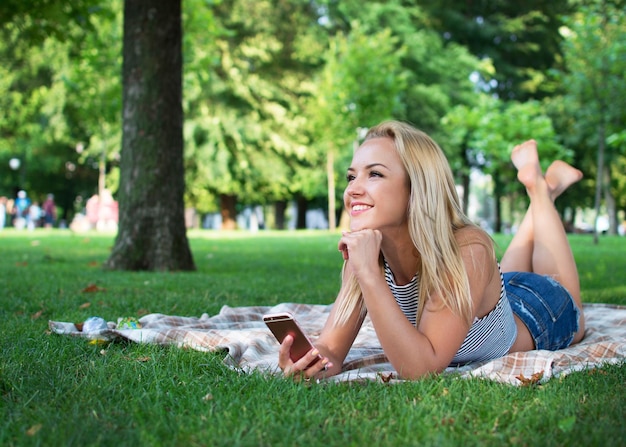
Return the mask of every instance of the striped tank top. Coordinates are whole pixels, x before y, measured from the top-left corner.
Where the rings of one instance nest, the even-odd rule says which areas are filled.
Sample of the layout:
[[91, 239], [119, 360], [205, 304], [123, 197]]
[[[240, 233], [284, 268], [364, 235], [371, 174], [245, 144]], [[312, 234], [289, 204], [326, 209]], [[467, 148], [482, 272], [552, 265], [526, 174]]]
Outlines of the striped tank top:
[[[500, 357], [508, 353], [517, 336], [517, 329], [510, 304], [507, 298], [502, 273], [498, 264], [501, 282], [501, 289], [500, 298], [493, 310], [480, 319], [475, 318], [461, 347], [452, 360], [451, 367], [471, 362], [486, 361]], [[416, 322], [419, 297], [419, 288], [420, 280], [419, 275], [414, 276], [412, 280], [406, 285], [399, 285], [395, 284], [394, 276], [386, 261], [384, 262], [385, 278], [397, 303], [409, 321], [415, 326]]]

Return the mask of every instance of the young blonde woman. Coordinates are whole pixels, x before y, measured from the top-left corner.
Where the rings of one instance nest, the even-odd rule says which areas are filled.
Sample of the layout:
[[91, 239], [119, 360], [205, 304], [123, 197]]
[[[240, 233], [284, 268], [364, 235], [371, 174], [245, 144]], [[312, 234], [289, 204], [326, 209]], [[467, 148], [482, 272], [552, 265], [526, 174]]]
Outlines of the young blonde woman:
[[[387, 358], [401, 377], [411, 380], [442, 371], [448, 366], [496, 358], [511, 352], [539, 349], [557, 350], [580, 341], [585, 333], [577, 268], [561, 221], [553, 202], [568, 186], [582, 178], [581, 172], [562, 161], [555, 161], [543, 176], [539, 163], [535, 141], [531, 140], [513, 148], [511, 158], [530, 199], [530, 205], [524, 219], [500, 263], [496, 259], [492, 239], [463, 214], [448, 162], [438, 145], [424, 133], [405, 123], [390, 120], [370, 129], [363, 143], [356, 151], [347, 173], [348, 185], [344, 193], [344, 204], [351, 216], [350, 231], [343, 233], [338, 246], [345, 260], [341, 288], [328, 320], [312, 351], [295, 363], [288, 358], [293, 339], [286, 336], [279, 351], [279, 365], [287, 376], [310, 378], [338, 374], [367, 313]], [[323, 360], [308, 366], [319, 353]]]

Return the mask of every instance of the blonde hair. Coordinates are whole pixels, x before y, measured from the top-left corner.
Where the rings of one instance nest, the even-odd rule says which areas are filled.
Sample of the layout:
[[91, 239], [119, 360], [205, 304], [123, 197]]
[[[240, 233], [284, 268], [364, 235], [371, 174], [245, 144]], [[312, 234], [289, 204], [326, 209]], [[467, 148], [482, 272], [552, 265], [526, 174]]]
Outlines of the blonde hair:
[[[428, 135], [406, 123], [395, 121], [386, 121], [370, 129], [364, 140], [383, 137], [390, 138], [405, 167], [410, 183], [410, 196], [407, 208], [409, 233], [413, 244], [420, 257], [420, 264], [418, 268], [420, 274], [419, 299], [417, 318], [418, 324], [429, 297], [435, 293], [440, 294], [443, 304], [471, 323], [473, 309], [468, 278], [455, 235], [456, 231], [469, 225], [476, 227], [463, 213], [451, 169], [443, 151]], [[363, 316], [365, 309], [360, 288], [354, 276], [348, 273], [344, 262], [342, 277], [344, 281], [337, 300], [338, 309], [335, 324], [344, 324], [358, 307]], [[382, 269], [382, 253], [379, 260]]]

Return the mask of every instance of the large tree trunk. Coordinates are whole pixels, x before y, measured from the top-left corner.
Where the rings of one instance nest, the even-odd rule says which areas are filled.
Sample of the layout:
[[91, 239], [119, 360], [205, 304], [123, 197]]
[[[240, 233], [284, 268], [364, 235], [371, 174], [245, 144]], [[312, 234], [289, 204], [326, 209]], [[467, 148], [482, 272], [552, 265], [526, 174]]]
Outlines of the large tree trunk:
[[618, 220], [616, 200], [614, 196], [611, 191], [611, 172], [609, 167], [605, 165], [604, 186], [605, 184], [604, 193], [604, 199], [609, 221], [608, 235], [618, 235]]
[[334, 166], [334, 152], [332, 148], [329, 148], [327, 155], [327, 178], [328, 200], [328, 210], [329, 230], [333, 231], [336, 230], [336, 208], [335, 189]]
[[275, 224], [275, 228], [279, 230], [284, 230], [286, 223], [286, 218], [287, 200], [280, 200], [275, 202], [274, 207]]
[[594, 244], [599, 245], [599, 238], [597, 229], [600, 216], [601, 198], [604, 185], [604, 167], [605, 145], [605, 130], [603, 117], [601, 115], [598, 130], [598, 138], [599, 144], [597, 156], [596, 186], [595, 191], [594, 206], [595, 216], [593, 233], [594, 235]]
[[462, 208], [465, 215], [467, 215], [469, 211], [470, 191], [471, 184], [470, 183], [470, 174], [463, 174], [459, 177], [461, 178], [461, 183], [463, 191], [462, 204]]
[[123, 70], [123, 130], [120, 168], [119, 213], [119, 229], [113, 250], [105, 266], [111, 269], [128, 270], [195, 270], [186, 232], [184, 216], [183, 119], [182, 103], [181, 0], [162, 1], [158, 0], [131, 1], [127, 0], [124, 7]]
[[233, 195], [222, 194], [220, 197], [220, 210], [222, 221], [221, 230], [233, 230], [237, 229], [237, 211], [236, 213], [237, 196]]
[[307, 227], [306, 217], [308, 209], [308, 200], [301, 194], [297, 196], [297, 210], [296, 229], [306, 229]]
[[497, 174], [493, 177], [494, 183], [494, 199], [495, 209], [494, 232], [498, 233], [502, 233], [502, 209], [501, 202], [503, 195], [503, 191], [504, 187], [502, 181]]

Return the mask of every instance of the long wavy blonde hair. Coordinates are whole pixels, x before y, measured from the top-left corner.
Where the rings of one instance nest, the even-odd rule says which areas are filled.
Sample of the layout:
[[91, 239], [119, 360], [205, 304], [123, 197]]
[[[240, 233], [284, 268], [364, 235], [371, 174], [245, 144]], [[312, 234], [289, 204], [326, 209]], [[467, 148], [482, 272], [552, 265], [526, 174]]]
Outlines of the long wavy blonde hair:
[[[410, 183], [410, 196], [407, 209], [408, 217], [408, 229], [413, 244], [420, 257], [419, 272], [420, 276], [419, 299], [417, 318], [418, 324], [428, 299], [433, 293], [439, 293], [444, 305], [471, 323], [473, 311], [468, 278], [455, 235], [456, 231], [469, 225], [476, 227], [463, 212], [449, 164], [442, 150], [428, 135], [406, 123], [395, 121], [386, 121], [370, 129], [364, 140], [383, 137], [390, 138], [405, 167]], [[347, 272], [345, 261], [342, 272], [344, 283], [337, 300], [337, 314], [334, 324], [344, 324], [358, 307], [362, 315], [366, 312], [361, 291], [355, 276]], [[382, 269], [382, 253], [379, 260]]]

